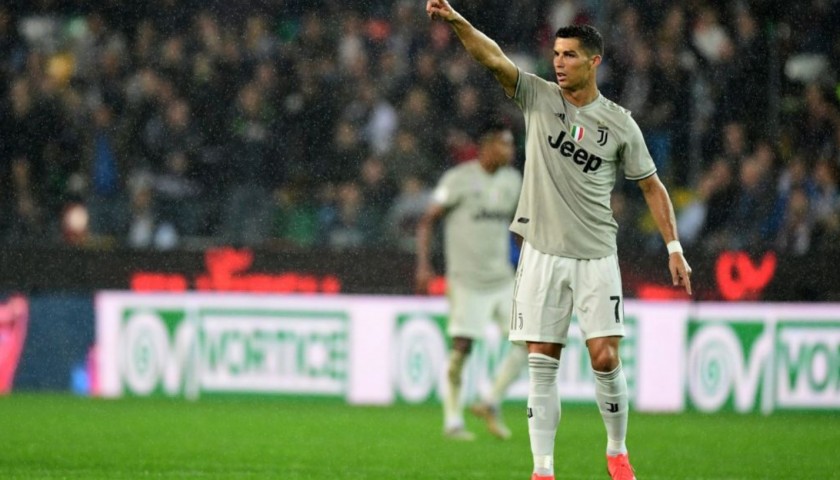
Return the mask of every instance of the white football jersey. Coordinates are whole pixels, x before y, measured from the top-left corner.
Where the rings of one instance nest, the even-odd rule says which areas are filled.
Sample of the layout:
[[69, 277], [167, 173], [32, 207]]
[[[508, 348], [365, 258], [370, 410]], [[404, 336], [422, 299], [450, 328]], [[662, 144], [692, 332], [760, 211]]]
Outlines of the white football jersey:
[[523, 111], [526, 128], [526, 157], [523, 186], [517, 210], [510, 229], [523, 237], [535, 248], [544, 253], [579, 259], [603, 258], [616, 252], [616, 237], [618, 226], [611, 211], [610, 198], [620, 168], [628, 180], [641, 180], [655, 173], [656, 169], [639, 128], [629, 111], [600, 95], [592, 103], [579, 108], [565, 101], [557, 84], [520, 70], [514, 100]]
[[432, 201], [445, 207], [447, 211], [444, 223], [445, 256], [447, 275], [473, 288], [496, 288], [513, 279], [513, 270], [510, 260], [510, 236], [508, 227], [516, 208], [522, 181], [519, 171], [511, 167], [502, 167], [492, 174], [484, 170], [476, 159], [449, 169], [440, 180], [432, 196]]

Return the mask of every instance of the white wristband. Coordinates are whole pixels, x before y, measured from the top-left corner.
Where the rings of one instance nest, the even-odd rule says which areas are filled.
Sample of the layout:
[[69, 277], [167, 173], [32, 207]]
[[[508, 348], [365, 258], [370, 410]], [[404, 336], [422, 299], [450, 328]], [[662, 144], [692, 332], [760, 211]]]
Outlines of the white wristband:
[[677, 240], [673, 240], [669, 242], [666, 245], [669, 255], [675, 253], [683, 253], [683, 249], [679, 241]]

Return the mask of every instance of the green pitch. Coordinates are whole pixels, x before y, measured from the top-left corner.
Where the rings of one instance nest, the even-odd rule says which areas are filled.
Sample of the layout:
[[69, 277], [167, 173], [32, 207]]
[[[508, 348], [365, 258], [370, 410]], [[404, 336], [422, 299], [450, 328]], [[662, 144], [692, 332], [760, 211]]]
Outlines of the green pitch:
[[[208, 399], [197, 402], [154, 399], [101, 400], [58, 395], [15, 394], [0, 398], [0, 479], [126, 479], [130, 478], [201, 479], [503, 479], [528, 480], [531, 464], [523, 403], [507, 404], [504, 411], [515, 437], [506, 443], [490, 437], [475, 418], [467, 421], [480, 438], [474, 443], [447, 442], [440, 434], [441, 417], [438, 405], [351, 408], [342, 402], [305, 399]], [[639, 479], [840, 479], [837, 450], [840, 445], [840, 411], [808, 414], [740, 415], [730, 414], [632, 415], [628, 442]], [[603, 426], [594, 406], [564, 406], [556, 458], [558, 479], [605, 479]]]

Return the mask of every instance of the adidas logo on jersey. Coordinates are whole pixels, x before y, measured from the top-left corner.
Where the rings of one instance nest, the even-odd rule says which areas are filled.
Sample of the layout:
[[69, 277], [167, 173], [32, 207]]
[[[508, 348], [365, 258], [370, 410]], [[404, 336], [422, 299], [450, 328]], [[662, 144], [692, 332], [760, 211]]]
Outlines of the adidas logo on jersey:
[[573, 141], [564, 141], [567, 135], [567, 131], [562, 131], [555, 141], [550, 135], [548, 138], [549, 145], [553, 148], [559, 150], [560, 154], [571, 160], [576, 164], [583, 167], [582, 169], [584, 173], [594, 172], [601, 166], [603, 159], [595, 155], [591, 154], [583, 148], [578, 148]]

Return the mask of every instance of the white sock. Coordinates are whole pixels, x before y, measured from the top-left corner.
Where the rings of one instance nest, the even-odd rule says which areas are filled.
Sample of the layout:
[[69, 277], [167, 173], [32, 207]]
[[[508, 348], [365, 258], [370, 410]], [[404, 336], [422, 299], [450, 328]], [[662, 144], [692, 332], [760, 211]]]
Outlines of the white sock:
[[526, 362], [528, 353], [525, 347], [516, 345], [512, 345], [497, 372], [491, 389], [484, 398], [485, 403], [497, 408], [501, 403], [509, 386], [519, 377]]
[[444, 416], [444, 425], [445, 429], [460, 427], [464, 426], [463, 409], [460, 398], [461, 394], [462, 374], [463, 368], [467, 357], [464, 353], [457, 350], [451, 350], [450, 355], [447, 376], [447, 384], [448, 388], [443, 398]]
[[595, 377], [595, 395], [607, 432], [607, 455], [615, 455], [628, 452], [625, 443], [627, 429], [629, 408], [626, 378], [623, 371], [620, 363], [612, 372], [602, 372], [594, 371]]
[[557, 375], [560, 361], [544, 354], [530, 353], [528, 357], [529, 372], [528, 421], [530, 441], [534, 462], [534, 473], [545, 476], [553, 475], [554, 451], [555, 438], [560, 419], [560, 405], [557, 387]]

